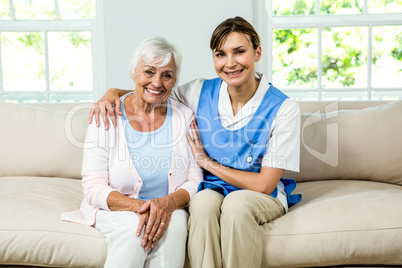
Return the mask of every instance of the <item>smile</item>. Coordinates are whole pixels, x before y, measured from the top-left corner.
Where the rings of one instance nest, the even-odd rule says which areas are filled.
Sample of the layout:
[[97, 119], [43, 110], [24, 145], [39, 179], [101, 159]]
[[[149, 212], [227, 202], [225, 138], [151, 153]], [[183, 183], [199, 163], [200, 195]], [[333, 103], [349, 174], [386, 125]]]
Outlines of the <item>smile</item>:
[[158, 95], [162, 94], [164, 92], [162, 91], [152, 90], [148, 88], [146, 88], [146, 91], [153, 94]]
[[228, 77], [235, 77], [239, 76], [242, 72], [244, 70], [238, 70], [240, 71], [232, 72], [225, 72]]

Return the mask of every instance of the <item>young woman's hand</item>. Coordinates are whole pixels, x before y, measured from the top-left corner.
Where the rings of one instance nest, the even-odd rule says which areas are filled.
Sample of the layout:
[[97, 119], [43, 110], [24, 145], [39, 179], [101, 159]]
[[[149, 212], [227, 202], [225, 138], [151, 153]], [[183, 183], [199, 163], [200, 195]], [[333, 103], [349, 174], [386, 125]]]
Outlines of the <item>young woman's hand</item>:
[[95, 116], [95, 121], [98, 128], [100, 125], [99, 114], [101, 116], [105, 125], [105, 129], [109, 129], [109, 121], [107, 117], [108, 113], [115, 127], [116, 127], [117, 123], [116, 114], [122, 116], [121, 107], [121, 103], [120, 99], [119, 94], [121, 94], [121, 90], [114, 88], [110, 88], [100, 100], [96, 102], [90, 112], [89, 117], [89, 124], [91, 124], [94, 116]]
[[192, 136], [187, 132], [187, 138], [190, 144], [192, 151], [192, 152], [197, 163], [201, 168], [205, 168], [207, 163], [212, 161], [211, 160], [211, 159], [205, 150], [200, 137], [199, 132], [198, 126], [195, 118], [190, 124]]

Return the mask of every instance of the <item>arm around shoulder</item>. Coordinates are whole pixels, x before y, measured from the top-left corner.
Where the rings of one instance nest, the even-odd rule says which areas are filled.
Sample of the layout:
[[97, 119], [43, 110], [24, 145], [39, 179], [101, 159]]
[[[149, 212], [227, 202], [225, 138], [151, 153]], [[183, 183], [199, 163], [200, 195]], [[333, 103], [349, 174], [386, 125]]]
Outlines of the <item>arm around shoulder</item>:
[[89, 123], [92, 123], [93, 117], [95, 120], [96, 126], [100, 127], [100, 116], [105, 123], [105, 128], [108, 129], [109, 127], [109, 119], [107, 116], [108, 114], [115, 127], [117, 123], [116, 114], [122, 116], [121, 108], [121, 104], [120, 97], [132, 91], [129, 90], [123, 90], [115, 88], [110, 88], [100, 100], [94, 103], [93, 107], [90, 112], [89, 117]]
[[182, 85], [175, 87], [172, 92], [171, 95], [172, 98], [177, 100], [182, 103], [186, 104], [188, 106], [195, 112], [197, 111], [198, 103], [203, 83], [205, 79], [201, 78], [200, 78], [193, 80]]

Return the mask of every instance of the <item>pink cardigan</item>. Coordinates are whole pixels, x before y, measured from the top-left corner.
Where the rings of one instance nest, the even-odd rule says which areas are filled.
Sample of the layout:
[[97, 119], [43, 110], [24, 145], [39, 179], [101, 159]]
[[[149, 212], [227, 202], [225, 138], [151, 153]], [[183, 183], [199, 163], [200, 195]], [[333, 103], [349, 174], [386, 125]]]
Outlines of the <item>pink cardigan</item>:
[[[99, 209], [108, 210], [107, 199], [109, 195], [112, 191], [117, 191], [131, 198], [137, 198], [142, 185], [142, 181], [131, 160], [128, 149], [123, 126], [122, 120], [119, 116], [118, 125], [115, 129], [111, 123], [109, 130], [105, 130], [104, 125], [98, 128], [94, 122], [89, 126], [87, 131], [84, 149], [82, 172], [82, 184], [84, 195], [80, 210], [68, 212], [62, 214], [62, 220], [84, 224], [92, 226], [95, 224], [96, 213]], [[186, 137], [186, 133], [192, 120], [194, 115], [191, 109], [175, 100], [169, 98], [172, 107], [173, 151], [173, 159], [168, 178], [169, 189], [169, 193], [175, 192], [179, 189], [184, 189], [188, 191], [190, 198], [197, 192], [198, 186], [203, 177], [201, 168], [196, 164], [189, 144]]]

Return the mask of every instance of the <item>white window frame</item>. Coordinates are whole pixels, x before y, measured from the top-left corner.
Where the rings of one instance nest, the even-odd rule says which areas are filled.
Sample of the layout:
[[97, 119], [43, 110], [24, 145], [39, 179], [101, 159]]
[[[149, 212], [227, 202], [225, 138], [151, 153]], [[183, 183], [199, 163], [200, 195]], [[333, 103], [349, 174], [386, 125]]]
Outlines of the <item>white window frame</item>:
[[[100, 84], [97, 73], [98, 75], [100, 69], [96, 55], [102, 53], [97, 41], [100, 38], [95, 26], [98, 22], [94, 19], [83, 19], [63, 20], [60, 18], [58, 1], [54, 0], [55, 10], [55, 18], [47, 20], [17, 20], [15, 14], [15, 9], [12, 0], [9, 0], [11, 20], [0, 20], [0, 33], [5, 32], [40, 32], [44, 34], [45, 75], [46, 83], [46, 89], [43, 91], [4, 91], [3, 70], [1, 54], [1, 38], [0, 41], [0, 102], [3, 101], [3, 96], [6, 94], [31, 94], [46, 95], [46, 102], [50, 102], [51, 94], [93, 94], [93, 99], [99, 98], [99, 93], [95, 90]], [[63, 90], [51, 91], [50, 88], [49, 63], [48, 58], [48, 32], [53, 32], [56, 31], [62, 32], [75, 31], [82, 31], [91, 32], [92, 67], [93, 88], [88, 90]], [[97, 5], [96, 11], [98, 11], [98, 3]]]
[[[319, 15], [320, 0], [316, 0], [316, 11], [314, 15], [303, 16], [299, 15], [273, 16], [273, 1], [254, 0], [254, 24], [262, 39], [262, 48], [265, 52], [260, 65], [260, 69], [267, 77], [268, 81], [272, 81], [273, 75], [273, 70], [272, 66], [273, 60], [273, 36], [274, 30], [279, 29], [314, 28], [318, 29], [318, 43], [317, 47], [318, 63], [317, 75], [318, 85], [316, 88], [305, 88], [301, 89], [291, 88], [286, 88], [287, 92], [318, 92], [318, 100], [322, 100], [322, 92], [334, 92], [361, 91], [368, 92], [367, 100], [371, 100], [372, 91], [395, 91], [402, 92], [402, 87], [396, 87], [388, 88], [384, 87], [378, 88], [371, 87], [372, 46], [372, 28], [375, 26], [398, 25], [402, 25], [402, 13], [392, 14], [368, 14], [367, 0], [364, 0], [363, 14], [355, 15]], [[361, 88], [323, 88], [321, 84], [322, 72], [322, 29], [329, 27], [345, 27], [347, 26], [351, 27], [356, 26], [367, 26], [369, 31], [368, 36], [368, 50], [367, 69], [368, 67], [367, 87]]]

